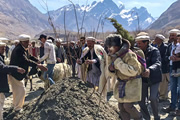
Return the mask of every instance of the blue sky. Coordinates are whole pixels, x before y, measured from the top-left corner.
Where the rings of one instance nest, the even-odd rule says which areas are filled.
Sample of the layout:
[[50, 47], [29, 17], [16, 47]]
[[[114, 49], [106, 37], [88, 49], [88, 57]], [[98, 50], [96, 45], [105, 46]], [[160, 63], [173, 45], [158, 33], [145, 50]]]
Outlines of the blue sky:
[[[136, 7], [138, 8], [142, 6], [146, 7], [149, 12], [152, 16], [156, 18], [160, 16], [173, 2], [178, 1], [176, 0], [112, 0], [116, 3], [119, 3], [120, 1], [125, 4], [126, 9], [130, 9], [134, 7]], [[65, 5], [69, 4], [71, 3], [67, 0], [45, 0], [43, 1], [47, 1], [49, 10], [55, 10]], [[29, 0], [31, 3], [32, 4], [43, 13], [45, 13], [46, 12], [42, 6], [45, 6], [43, 2], [42, 1], [44, 0]], [[87, 0], [71, 0], [76, 4], [80, 3], [78, 4], [82, 5], [82, 4], [86, 5], [86, 2]], [[96, 1], [94, 0], [88, 0], [88, 3], [89, 4], [90, 4], [94, 1]], [[95, 0], [97, 1], [101, 1], [102, 0]]]

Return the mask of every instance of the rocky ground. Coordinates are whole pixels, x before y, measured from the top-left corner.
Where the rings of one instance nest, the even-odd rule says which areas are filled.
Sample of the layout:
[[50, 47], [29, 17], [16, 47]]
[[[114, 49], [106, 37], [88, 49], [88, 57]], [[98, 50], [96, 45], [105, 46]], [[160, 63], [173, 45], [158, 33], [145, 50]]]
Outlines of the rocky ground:
[[[5, 120], [45, 120], [85, 120], [83, 119], [90, 120], [116, 120], [120, 119], [119, 116], [117, 106], [117, 102], [114, 98], [113, 96], [109, 96], [108, 99], [108, 103], [104, 102], [106, 101], [101, 101], [100, 108], [99, 105], [99, 94], [96, 93], [91, 96], [93, 92], [93, 90], [90, 85], [85, 84], [81, 81], [77, 79], [73, 79], [62, 81], [64, 82], [59, 82], [55, 85], [51, 86], [51, 88], [44, 92], [43, 85], [44, 85], [42, 81], [34, 77], [33, 82], [33, 91], [29, 91], [30, 87], [29, 82], [26, 89], [27, 89], [26, 97], [25, 101], [24, 110], [22, 113], [18, 114], [14, 112], [11, 106], [12, 106], [12, 95], [7, 95], [4, 108], [4, 114]], [[162, 120], [180, 120], [180, 117], [173, 116], [172, 114], [163, 113], [161, 110], [163, 107], [167, 107], [169, 105], [169, 101], [165, 101], [167, 102], [163, 102], [159, 103], [159, 109], [161, 117]], [[149, 110], [152, 117], [152, 112], [150, 106], [150, 104], [148, 104]], [[139, 109], [139, 106], [136, 104], [135, 106]], [[153, 120], [153, 116], [152, 119]]]

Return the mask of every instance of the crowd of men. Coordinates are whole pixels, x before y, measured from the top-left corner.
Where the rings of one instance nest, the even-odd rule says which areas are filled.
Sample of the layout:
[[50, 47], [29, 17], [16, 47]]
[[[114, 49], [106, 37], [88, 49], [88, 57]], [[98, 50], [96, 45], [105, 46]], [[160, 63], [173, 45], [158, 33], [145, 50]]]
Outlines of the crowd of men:
[[[177, 29], [173, 29], [169, 31], [169, 40], [165, 44], [165, 37], [161, 34], [156, 35], [152, 44], [150, 37], [147, 32], [140, 32], [136, 37], [133, 44], [118, 34], [111, 34], [107, 36], [103, 46], [96, 42], [96, 38], [92, 37], [81, 37], [78, 42], [72, 41], [63, 44], [61, 39], [55, 39], [52, 37], [48, 37], [42, 33], [39, 38], [40, 46], [36, 46], [36, 41], [32, 41], [30, 36], [25, 34], [19, 35], [19, 39], [14, 41], [14, 45], [10, 47], [8, 56], [10, 60], [9, 66], [5, 64], [5, 56], [4, 56], [6, 44], [0, 41], [0, 77], [1, 75], [0, 84], [0, 120], [4, 119], [3, 118], [2, 112], [5, 99], [4, 93], [9, 92], [9, 84], [11, 85], [13, 96], [13, 105], [15, 113], [22, 112], [25, 98], [25, 85], [23, 80], [27, 79], [30, 76], [41, 73], [39, 72], [44, 70], [43, 78], [48, 80], [51, 85], [55, 84], [53, 77], [53, 70], [56, 63], [66, 63], [72, 66], [72, 77], [78, 77], [89, 84], [93, 86], [95, 90], [103, 94], [106, 101], [108, 86], [113, 86], [113, 92], [114, 96], [118, 101], [118, 105], [121, 115], [121, 119], [126, 120], [134, 119], [135, 120], [150, 120], [151, 118], [147, 106], [147, 101], [150, 101], [152, 112], [155, 120], [160, 120], [160, 116], [158, 108], [158, 102], [168, 101], [168, 87], [170, 84], [171, 98], [171, 102], [168, 108], [163, 108], [162, 111], [168, 113], [173, 112], [175, 116], [180, 116], [180, 102], [179, 98], [180, 94], [180, 70], [180, 31]], [[134, 108], [134, 103], [138, 103], [140, 107], [140, 111], [139, 112], [135, 106]], [[42, 64], [46, 63], [46, 67]]]

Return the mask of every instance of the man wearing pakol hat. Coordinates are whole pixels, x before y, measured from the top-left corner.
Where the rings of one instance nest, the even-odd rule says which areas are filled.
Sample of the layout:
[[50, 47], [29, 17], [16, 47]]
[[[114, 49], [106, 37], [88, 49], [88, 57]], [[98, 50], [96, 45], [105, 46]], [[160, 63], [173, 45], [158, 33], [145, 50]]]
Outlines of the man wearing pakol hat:
[[106, 73], [112, 77], [116, 77], [117, 80], [116, 80], [113, 93], [114, 93], [114, 97], [118, 100], [118, 107], [119, 107], [122, 120], [130, 120], [131, 118], [135, 120], [142, 120], [142, 116], [140, 112], [135, 108], [133, 103], [141, 100], [141, 99], [142, 80], [140, 75], [142, 71], [140, 62], [138, 61], [137, 56], [135, 53], [130, 50], [130, 43], [126, 40], [121, 37], [121, 35], [115, 34], [110, 34], [106, 39], [105, 44], [108, 48], [108, 60], [107, 58], [108, 73]]
[[42, 34], [39, 39], [43, 44], [44, 42], [44, 56], [43, 56], [38, 60], [41, 62], [46, 60], [48, 71], [44, 72], [44, 75], [43, 76], [46, 81], [45, 80], [45, 86], [47, 86], [46, 84], [49, 83], [51, 84], [49, 85], [55, 84], [54, 80], [53, 79], [53, 70], [56, 63], [56, 57], [55, 50], [54, 46], [55, 48], [54, 44], [53, 44], [51, 39], [47, 39], [49, 40], [45, 39], [47, 38], [46, 36]]
[[33, 56], [37, 58], [39, 57], [39, 49], [36, 45], [36, 41], [34, 39], [33, 41], [32, 39], [31, 44], [29, 47], [29, 53]]
[[156, 44], [159, 51], [160, 51], [161, 57], [161, 62], [162, 78], [162, 82], [160, 83], [159, 90], [159, 99], [160, 103], [162, 101], [164, 101], [168, 99], [168, 91], [169, 75], [169, 61], [166, 60], [166, 53], [165, 55], [168, 45], [164, 43], [165, 39], [165, 37], [161, 34], [156, 34], [155, 39], [155, 44]]
[[[92, 86], [96, 88], [96, 91], [99, 86], [99, 91], [102, 92], [104, 84], [105, 84], [105, 65], [106, 53], [103, 47], [100, 45], [94, 44], [96, 43], [96, 39], [93, 37], [87, 37], [86, 39], [87, 43], [87, 47], [83, 50], [82, 57], [79, 59], [77, 59], [77, 63], [81, 65], [82, 66], [81, 73], [81, 79], [88, 82], [92, 84]], [[103, 91], [104, 93], [102, 94], [105, 94], [105, 92]]]
[[5, 99], [5, 97], [4, 93], [8, 93], [9, 91], [9, 87], [7, 77], [8, 74], [14, 73], [18, 74], [17, 73], [23, 74], [25, 71], [24, 69], [16, 66], [10, 65], [5, 65], [4, 59], [4, 55], [3, 55], [5, 51], [5, 48], [6, 44], [1, 42], [0, 43], [0, 78], [1, 76], [0, 81], [0, 120], [3, 120], [3, 107]]
[[71, 42], [67, 44], [69, 45], [66, 47], [66, 52], [67, 56], [68, 64], [72, 66], [72, 77], [75, 77], [76, 71], [75, 67], [76, 63], [76, 59], [78, 58], [78, 47], [77, 49], [75, 41], [69, 41]]
[[13, 97], [13, 102], [14, 110], [18, 112], [22, 110], [24, 104], [25, 96], [25, 88], [23, 79], [27, 76], [29, 67], [32, 67], [33, 71], [31, 74], [37, 74], [34, 72], [38, 72], [36, 71], [36, 67], [41, 69], [41, 70], [45, 71], [48, 69], [42, 65], [37, 63], [38, 61], [38, 59], [34, 57], [30, 54], [29, 55], [28, 48], [29, 42], [31, 38], [30, 36], [25, 34], [21, 34], [20, 36], [19, 34], [19, 39], [20, 43], [15, 47], [12, 53], [10, 61], [10, 65], [14, 65], [20, 67], [21, 67], [26, 70], [26, 72], [22, 74], [18, 73], [11, 73], [11, 75], [9, 75], [9, 81], [12, 87]]
[[10, 47], [8, 55], [10, 59], [13, 49], [19, 44], [19, 40], [14, 40], [13, 43], [14, 44]]
[[175, 112], [176, 108], [177, 106], [178, 108], [178, 110], [176, 112], [178, 114], [180, 114], [180, 101], [177, 101], [179, 95], [177, 94], [180, 94], [180, 87], [177, 86], [180, 86], [180, 83], [178, 79], [178, 77], [171, 76], [172, 70], [173, 61], [177, 60], [176, 59], [176, 56], [173, 55], [173, 53], [175, 50], [177, 46], [177, 35], [180, 31], [177, 29], [173, 29], [169, 31], [169, 39], [168, 43], [169, 41], [168, 47], [166, 53], [166, 60], [169, 61], [170, 67], [170, 81], [171, 97], [171, 102], [169, 107], [165, 108], [162, 109], [162, 111], [167, 113], [171, 112]]
[[[139, 103], [141, 109], [141, 113], [143, 114], [144, 119], [149, 120], [150, 120], [150, 115], [148, 109], [147, 110], [146, 99], [150, 98], [149, 99], [151, 103], [151, 106], [154, 118], [154, 120], [160, 120], [160, 118], [158, 110], [158, 94], [159, 84], [162, 80], [161, 65], [161, 58], [160, 53], [158, 49], [150, 45], [150, 37], [148, 36], [139, 36], [135, 38], [137, 45], [141, 50], [143, 50], [145, 56], [147, 68], [146, 68], [145, 72], [143, 72], [141, 76], [142, 76], [142, 99]], [[149, 93], [148, 90], [150, 87], [150, 96], [147, 94]]]
[[63, 63], [66, 56], [64, 48], [61, 44], [62, 40], [63, 39], [58, 38], [56, 41], [56, 48], [55, 46], [56, 57], [57, 63]]

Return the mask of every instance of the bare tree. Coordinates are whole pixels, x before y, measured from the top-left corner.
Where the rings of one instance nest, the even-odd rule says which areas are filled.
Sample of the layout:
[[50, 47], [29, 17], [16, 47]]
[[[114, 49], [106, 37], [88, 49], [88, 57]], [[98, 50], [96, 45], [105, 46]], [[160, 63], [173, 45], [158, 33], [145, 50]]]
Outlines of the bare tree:
[[100, 16], [99, 20], [98, 21], [98, 25], [96, 30], [95, 37], [96, 38], [98, 32], [99, 26], [99, 25], [101, 22], [101, 18], [105, 15], [106, 15], [109, 10], [107, 10], [103, 12]]
[[[43, 8], [47, 11], [48, 17], [48, 21], [50, 25], [53, 29], [53, 31], [55, 35], [56, 39], [58, 37], [57, 34], [56, 29], [53, 23], [53, 21], [50, 15], [48, 7], [47, 0], [46, 1], [44, 0], [41, 1], [44, 3], [45, 7], [42, 6], [44, 5], [39, 4], [43, 7], [41, 8]], [[39, 1], [39, 3], [40, 3], [40, 2]]]
[[79, 38], [79, 28], [78, 21], [77, 17], [76, 8], [75, 4], [70, 0], [67, 0], [72, 3], [74, 9], [76, 22], [78, 34], [77, 37], [78, 35], [78, 40]]
[[[86, 6], [84, 10], [83, 18], [82, 21], [81, 28], [84, 28], [83, 25], [85, 17], [87, 5], [88, 4], [88, 0], [86, 2]], [[82, 30], [81, 32], [81, 37], [82, 35]]]

